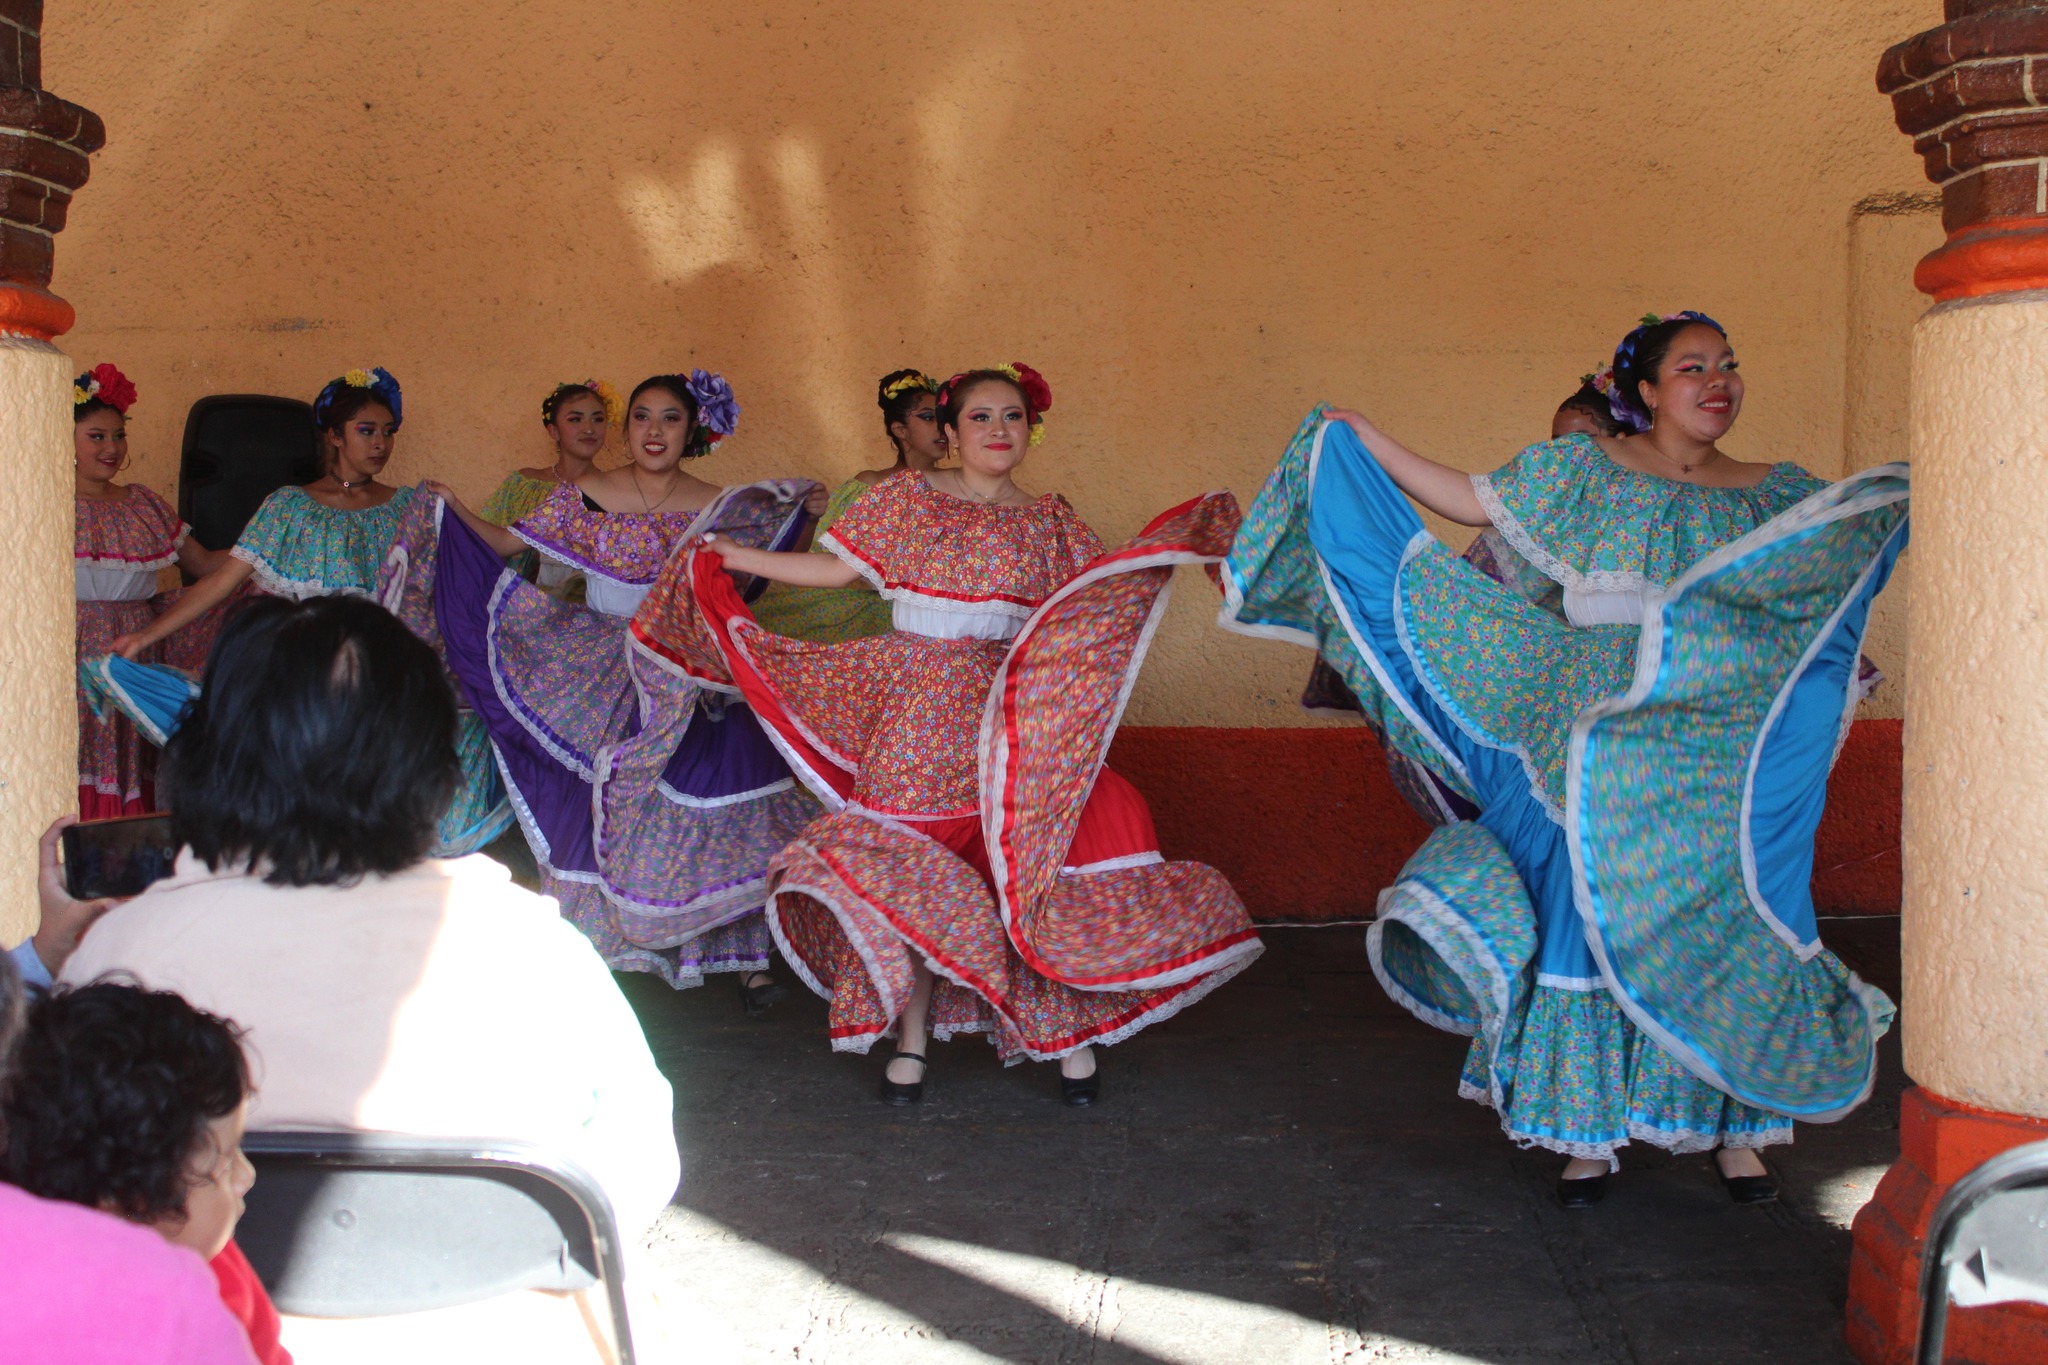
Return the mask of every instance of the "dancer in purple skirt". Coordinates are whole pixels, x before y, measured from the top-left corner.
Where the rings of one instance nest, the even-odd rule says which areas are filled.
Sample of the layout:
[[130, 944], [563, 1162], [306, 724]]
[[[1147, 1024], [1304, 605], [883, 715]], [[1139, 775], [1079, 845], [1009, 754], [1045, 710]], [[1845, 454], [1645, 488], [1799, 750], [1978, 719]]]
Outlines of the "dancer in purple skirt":
[[[678, 989], [699, 985], [707, 973], [735, 972], [748, 1013], [758, 1013], [787, 994], [767, 973], [770, 937], [762, 918], [768, 860], [819, 812], [741, 701], [631, 663], [626, 622], [677, 545], [714, 531], [763, 549], [793, 547], [824, 490], [808, 481], [775, 481], [723, 488], [684, 473], [681, 461], [700, 457], [735, 426], [739, 410], [723, 378], [700, 371], [650, 378], [634, 390], [627, 409], [628, 465], [561, 486], [512, 528], [491, 527], [437, 482], [401, 532], [381, 584], [384, 603], [440, 648], [490, 735], [519, 819], [549, 892], [615, 970], [653, 971]], [[529, 549], [581, 572], [589, 585], [586, 604], [563, 603], [525, 581], [505, 560]]]

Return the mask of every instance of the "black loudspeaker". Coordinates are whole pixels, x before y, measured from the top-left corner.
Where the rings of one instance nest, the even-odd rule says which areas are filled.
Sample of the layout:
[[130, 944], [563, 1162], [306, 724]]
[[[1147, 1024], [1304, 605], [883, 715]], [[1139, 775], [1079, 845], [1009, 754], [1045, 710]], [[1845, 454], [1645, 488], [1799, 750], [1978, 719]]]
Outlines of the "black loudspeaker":
[[307, 484], [320, 477], [319, 438], [310, 403], [267, 395], [216, 395], [199, 399], [190, 409], [184, 433], [179, 480], [178, 511], [201, 545], [217, 550], [231, 547], [265, 498], [285, 484]]

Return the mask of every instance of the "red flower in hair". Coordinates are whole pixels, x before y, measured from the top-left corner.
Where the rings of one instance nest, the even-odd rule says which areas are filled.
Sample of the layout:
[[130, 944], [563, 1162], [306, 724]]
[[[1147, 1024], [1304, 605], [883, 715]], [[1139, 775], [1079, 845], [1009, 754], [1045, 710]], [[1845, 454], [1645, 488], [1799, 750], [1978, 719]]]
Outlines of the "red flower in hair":
[[1019, 386], [1032, 413], [1034, 421], [1052, 406], [1052, 394], [1048, 383], [1038, 371], [1021, 362], [1013, 362], [1011, 368], [1017, 372]]
[[112, 363], [100, 363], [90, 373], [99, 386], [94, 396], [125, 415], [138, 396], [136, 387]]

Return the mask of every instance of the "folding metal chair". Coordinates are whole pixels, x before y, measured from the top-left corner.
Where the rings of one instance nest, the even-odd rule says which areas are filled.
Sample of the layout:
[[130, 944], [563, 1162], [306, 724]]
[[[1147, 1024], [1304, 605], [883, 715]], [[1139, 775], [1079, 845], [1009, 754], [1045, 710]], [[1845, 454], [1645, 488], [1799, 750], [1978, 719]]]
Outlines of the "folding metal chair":
[[2020, 1301], [2048, 1304], [2048, 1140], [2016, 1148], [1989, 1160], [1956, 1182], [1940, 1202], [1929, 1226], [1921, 1267], [1918, 1365], [1942, 1365], [1949, 1302], [1965, 1307]]
[[283, 1314], [336, 1318], [386, 1316], [470, 1303], [520, 1290], [584, 1291], [600, 1283], [605, 1291], [618, 1365], [635, 1365], [624, 1291], [620, 1239], [608, 1198], [582, 1167], [528, 1143], [507, 1140], [431, 1138], [389, 1133], [273, 1131], [246, 1133], [242, 1147], [259, 1172], [235, 1238]]

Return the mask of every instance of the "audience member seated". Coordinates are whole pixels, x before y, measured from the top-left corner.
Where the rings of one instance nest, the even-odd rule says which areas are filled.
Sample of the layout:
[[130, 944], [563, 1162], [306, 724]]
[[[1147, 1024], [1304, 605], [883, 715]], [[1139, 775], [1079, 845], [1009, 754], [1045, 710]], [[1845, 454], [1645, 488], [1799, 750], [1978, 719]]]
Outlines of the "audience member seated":
[[[0, 1183], [0, 1361], [56, 1360], [72, 1365], [252, 1365], [249, 1336], [224, 1305], [221, 1287], [198, 1256], [145, 1228], [73, 1203], [39, 1198], [13, 1186]], [[0, 957], [0, 1064], [10, 1057], [21, 1013], [22, 984], [10, 956]]]
[[292, 1365], [278, 1341], [279, 1319], [267, 1295], [232, 1238], [255, 1172], [240, 1150], [248, 1088], [247, 1066], [234, 1027], [171, 994], [108, 982], [42, 995], [31, 1003], [8, 1081], [0, 1092], [0, 1178], [35, 1196], [94, 1208], [146, 1226], [208, 1261], [218, 1280], [223, 1301], [242, 1323], [257, 1358], [266, 1365]]
[[[215, 646], [194, 711], [164, 750], [158, 781], [182, 847], [174, 874], [98, 919], [59, 974], [69, 984], [121, 971], [241, 1024], [258, 1087], [247, 1116], [251, 1129], [335, 1128], [529, 1140], [583, 1164], [606, 1191], [625, 1237], [635, 1243], [669, 1202], [679, 1176], [669, 1087], [656, 1068], [638, 1023], [596, 951], [548, 900], [514, 886], [503, 867], [482, 856], [429, 861], [437, 820], [459, 781], [455, 702], [435, 655], [391, 615], [364, 599], [256, 600], [227, 624]], [[304, 1361], [308, 1351], [290, 1329], [285, 1340]]]

